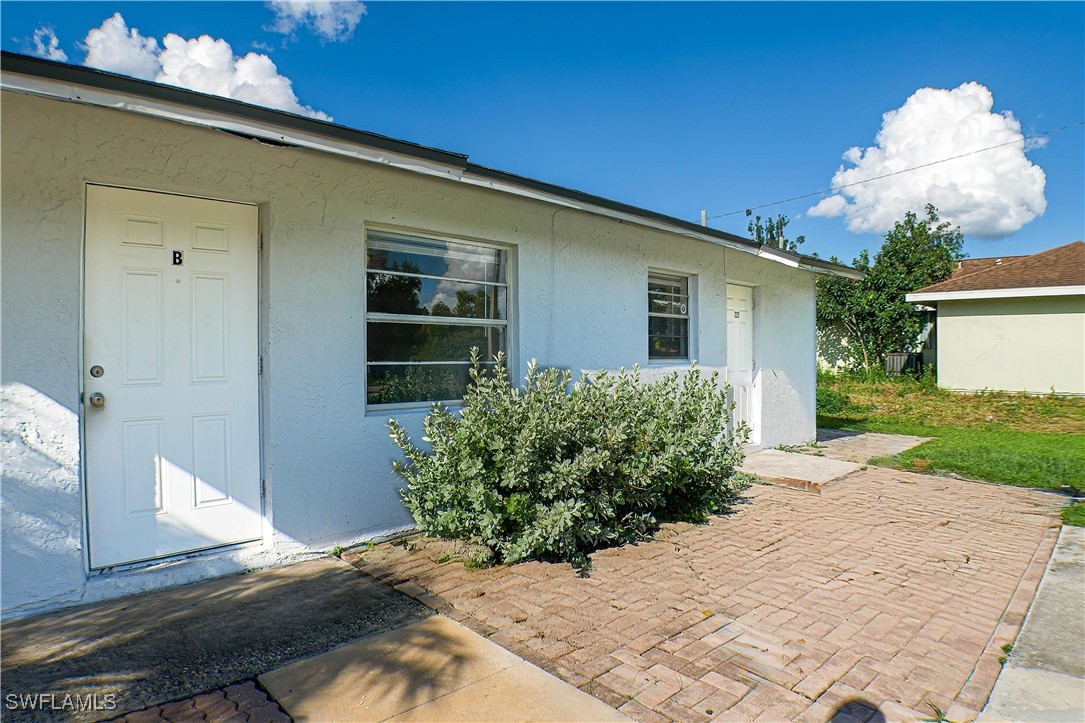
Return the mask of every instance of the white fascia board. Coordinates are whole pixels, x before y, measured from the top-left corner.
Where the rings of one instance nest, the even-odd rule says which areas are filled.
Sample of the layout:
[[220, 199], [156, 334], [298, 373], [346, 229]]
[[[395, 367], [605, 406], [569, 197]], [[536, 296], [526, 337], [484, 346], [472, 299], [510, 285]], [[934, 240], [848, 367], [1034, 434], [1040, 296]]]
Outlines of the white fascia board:
[[863, 278], [861, 273], [848, 274], [802, 263], [800, 255], [769, 247], [740, 244], [654, 220], [587, 203], [582, 203], [557, 195], [473, 175], [458, 167], [423, 160], [281, 127], [274, 124], [241, 119], [228, 114], [111, 91], [107, 91], [65, 82], [5, 72], [0, 78], [3, 89], [56, 99], [127, 111], [193, 125], [228, 131], [289, 145], [380, 164], [447, 179], [577, 210], [729, 248], [817, 274], [838, 275], [850, 278]]
[[5, 72], [2, 78], [2, 89], [101, 107], [118, 109], [183, 123], [233, 132], [279, 143], [366, 161], [429, 175], [456, 180], [462, 172], [460, 168], [336, 140], [257, 121], [243, 120], [230, 115], [177, 104], [62, 82]]
[[861, 280], [865, 277], [864, 273], [854, 269], [848, 268], [845, 270], [839, 271], [826, 269], [805, 264], [801, 264], [800, 268], [806, 269], [818, 274], [841, 277], [853, 280]]
[[799, 258], [794, 255], [772, 247], [766, 246], [762, 246], [757, 251], [757, 256], [775, 261], [794, 268], [800, 268]]
[[994, 299], [1085, 295], [1085, 286], [1060, 286], [1056, 287], [1038, 287], [999, 289], [934, 292], [918, 293], [910, 293], [906, 295], [906, 301], [919, 303], [945, 301], [979, 299]]

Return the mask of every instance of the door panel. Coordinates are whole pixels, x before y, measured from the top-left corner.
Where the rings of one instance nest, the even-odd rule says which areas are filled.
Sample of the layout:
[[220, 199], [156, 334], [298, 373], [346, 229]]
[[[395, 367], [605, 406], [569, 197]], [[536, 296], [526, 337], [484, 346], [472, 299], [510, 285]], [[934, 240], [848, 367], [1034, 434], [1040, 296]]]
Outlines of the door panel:
[[[84, 404], [88, 514], [91, 566], [98, 568], [256, 539], [261, 536], [257, 346], [257, 208], [250, 205], [91, 185], [87, 187]], [[104, 395], [104, 406], [90, 404], [95, 394]]]
[[755, 426], [757, 419], [755, 404], [755, 373], [753, 349], [753, 288], [727, 284], [727, 356], [728, 380], [731, 385], [732, 398], [735, 404], [732, 421], [735, 426], [746, 423], [750, 428], [749, 441], [755, 443], [758, 438]]

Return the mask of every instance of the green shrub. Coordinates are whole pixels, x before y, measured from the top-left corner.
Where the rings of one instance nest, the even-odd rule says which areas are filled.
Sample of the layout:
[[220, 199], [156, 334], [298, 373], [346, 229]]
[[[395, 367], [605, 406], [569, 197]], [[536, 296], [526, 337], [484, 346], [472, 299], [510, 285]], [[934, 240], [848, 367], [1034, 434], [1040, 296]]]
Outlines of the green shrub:
[[852, 401], [848, 395], [832, 388], [819, 386], [816, 391], [816, 409], [818, 415], [829, 416], [838, 416], [844, 414], [853, 408]]
[[726, 511], [746, 482], [734, 472], [742, 457], [741, 440], [727, 431], [731, 408], [716, 374], [706, 377], [696, 368], [684, 374], [672, 373], [653, 384], [641, 384], [638, 372], [598, 373], [572, 384], [571, 372], [539, 368], [533, 360], [521, 389], [511, 383], [502, 357], [492, 371], [482, 371], [475, 354], [471, 380], [459, 414], [437, 404], [423, 424], [429, 451], [416, 447], [396, 420], [389, 420], [390, 435], [406, 457], [394, 467], [408, 484], [402, 495], [419, 528], [430, 535], [464, 540], [484, 551], [478, 563], [515, 562], [532, 558], [568, 561], [587, 566], [586, 554], [597, 548], [648, 537], [662, 520], [705, 521], [709, 515]]

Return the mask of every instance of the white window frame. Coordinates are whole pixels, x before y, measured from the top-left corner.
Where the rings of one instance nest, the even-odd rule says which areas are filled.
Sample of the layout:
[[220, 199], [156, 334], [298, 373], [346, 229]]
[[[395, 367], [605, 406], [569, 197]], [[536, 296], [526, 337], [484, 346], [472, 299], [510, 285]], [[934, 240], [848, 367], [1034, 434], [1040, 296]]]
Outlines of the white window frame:
[[[645, 329], [648, 348], [647, 353], [648, 363], [664, 365], [690, 363], [695, 357], [695, 288], [696, 276], [689, 274], [661, 269], [649, 268], [646, 279], [645, 292], [647, 298], [652, 280], [657, 279], [672, 281], [680, 281], [684, 283], [687, 307], [686, 314], [673, 314], [653, 312], [649, 310]], [[687, 354], [683, 357], [660, 357], [652, 355], [649, 329], [652, 318], [672, 318], [683, 319], [687, 320], [686, 347]]]
[[[511, 351], [515, 346], [513, 318], [515, 307], [513, 291], [515, 281], [514, 246], [449, 234], [442, 234], [391, 226], [367, 224], [363, 230], [363, 306], [364, 310], [363, 387], [363, 408], [367, 414], [401, 410], [430, 410], [435, 402], [450, 408], [462, 405], [462, 398], [412, 402], [370, 403], [368, 397], [368, 373], [371, 364], [384, 365], [442, 364], [438, 361], [420, 362], [370, 362], [368, 326], [371, 322], [430, 324], [436, 323], [445, 325], [490, 326], [504, 329], [505, 363], [511, 374], [515, 368]], [[505, 319], [461, 319], [457, 317], [440, 317], [372, 312], [368, 310], [368, 258], [370, 234], [395, 236], [408, 240], [433, 241], [473, 246], [503, 252], [505, 261], [504, 282], [469, 282], [504, 287], [506, 300]], [[394, 272], [401, 275], [456, 280], [451, 277], [436, 277], [431, 275]], [[461, 362], [445, 362], [449, 364], [458, 364]]]

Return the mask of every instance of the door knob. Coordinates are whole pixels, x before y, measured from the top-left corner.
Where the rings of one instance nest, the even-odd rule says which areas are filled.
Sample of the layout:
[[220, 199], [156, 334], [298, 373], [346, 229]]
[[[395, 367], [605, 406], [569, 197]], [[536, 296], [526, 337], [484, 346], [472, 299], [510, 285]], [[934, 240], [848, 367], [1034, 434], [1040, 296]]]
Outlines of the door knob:
[[101, 408], [105, 406], [106, 400], [104, 395], [99, 392], [94, 392], [89, 397], [89, 404], [93, 407]]

